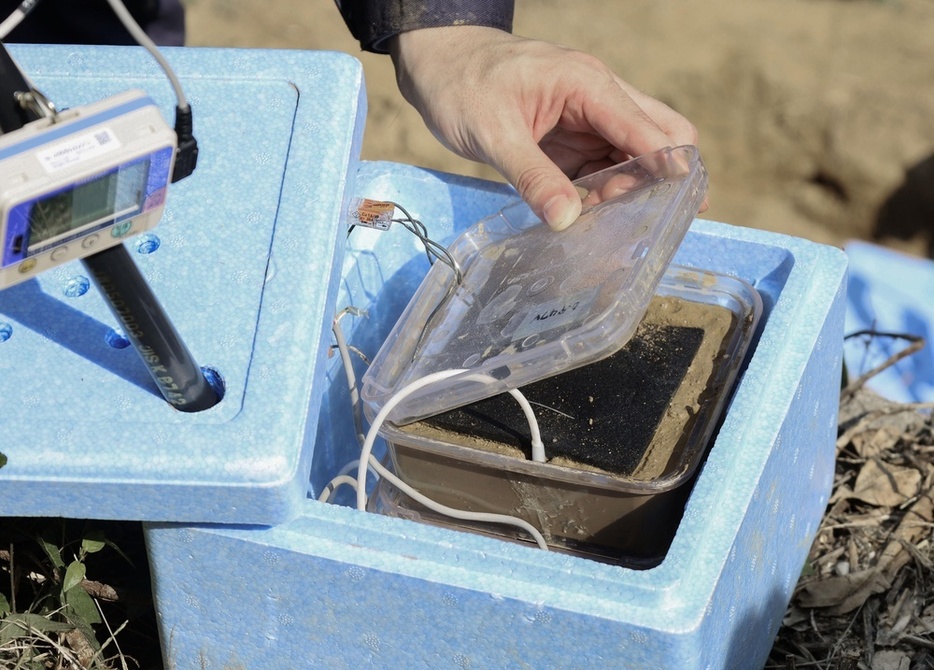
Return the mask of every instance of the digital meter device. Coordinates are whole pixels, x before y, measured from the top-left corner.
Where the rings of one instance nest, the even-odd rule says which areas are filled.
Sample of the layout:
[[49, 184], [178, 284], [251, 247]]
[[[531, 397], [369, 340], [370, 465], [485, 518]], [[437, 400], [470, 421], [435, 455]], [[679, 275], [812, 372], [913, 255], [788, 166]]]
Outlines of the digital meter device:
[[0, 138], [0, 289], [16, 284], [60, 264], [85, 257], [122, 242], [126, 238], [152, 228], [162, 216], [168, 185], [172, 179], [177, 143], [176, 133], [166, 122], [154, 101], [142, 91], [131, 90], [89, 105], [75, 107], [32, 122]]

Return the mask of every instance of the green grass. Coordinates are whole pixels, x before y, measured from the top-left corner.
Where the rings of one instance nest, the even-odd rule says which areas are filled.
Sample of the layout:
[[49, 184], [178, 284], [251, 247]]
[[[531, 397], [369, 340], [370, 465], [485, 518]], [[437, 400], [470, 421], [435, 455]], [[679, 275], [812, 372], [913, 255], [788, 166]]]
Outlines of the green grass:
[[0, 667], [30, 670], [62, 669], [105, 670], [130, 668], [146, 670], [162, 667], [149, 584], [149, 574], [140, 524], [52, 519], [8, 518], [0, 522]]

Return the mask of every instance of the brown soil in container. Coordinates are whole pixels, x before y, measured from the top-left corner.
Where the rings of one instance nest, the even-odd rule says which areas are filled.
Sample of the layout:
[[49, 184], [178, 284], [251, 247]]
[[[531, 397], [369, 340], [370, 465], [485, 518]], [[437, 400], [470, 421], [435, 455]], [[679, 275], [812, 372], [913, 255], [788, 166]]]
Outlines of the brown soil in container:
[[[684, 452], [701, 405], [716, 398], [722, 389], [711, 385], [736, 321], [732, 312], [724, 307], [672, 297], [655, 296], [630, 342], [616, 354], [596, 363], [530, 384], [521, 389], [534, 407], [550, 463], [578, 469], [588, 469], [645, 480], [680, 471], [691, 455]], [[516, 401], [506, 393], [406, 426], [402, 430], [463, 446], [529, 459], [531, 449], [528, 424]]]

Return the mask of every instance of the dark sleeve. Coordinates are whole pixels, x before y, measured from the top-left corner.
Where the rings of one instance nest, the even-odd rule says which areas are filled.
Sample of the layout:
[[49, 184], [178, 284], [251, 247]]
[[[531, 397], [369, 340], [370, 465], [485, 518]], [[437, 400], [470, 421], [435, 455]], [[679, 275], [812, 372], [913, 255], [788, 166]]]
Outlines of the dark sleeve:
[[364, 50], [379, 53], [386, 53], [385, 40], [399, 33], [422, 28], [458, 25], [475, 25], [493, 27], [508, 31], [512, 29], [514, 2], [510, 0], [335, 0], [349, 29]]

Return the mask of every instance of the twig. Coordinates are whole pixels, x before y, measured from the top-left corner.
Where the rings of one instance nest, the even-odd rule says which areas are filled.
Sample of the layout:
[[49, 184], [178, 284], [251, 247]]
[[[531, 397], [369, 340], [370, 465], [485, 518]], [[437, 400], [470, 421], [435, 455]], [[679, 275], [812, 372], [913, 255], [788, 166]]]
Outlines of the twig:
[[872, 330], [863, 330], [845, 336], [848, 338], [868, 335], [874, 337], [884, 337], [907, 340], [911, 343], [902, 350], [892, 355], [882, 363], [859, 377], [844, 388], [841, 393], [841, 400], [847, 400], [863, 387], [869, 379], [897, 363], [901, 360], [921, 350], [925, 344], [925, 337], [904, 333], [881, 332]]
[[[827, 657], [824, 659], [830, 668], [829, 664], [834, 660], [843, 643], [846, 639], [854, 625], [860, 610], [857, 610], [847, 626], [844, 630], [838, 637], [835, 643], [829, 648]], [[812, 626], [813, 624], [813, 609], [812, 611]], [[823, 635], [817, 634], [823, 639]]]
[[934, 641], [923, 638], [914, 635], [906, 634], [901, 636], [901, 640], [909, 642], [918, 646], [923, 647], [929, 649], [934, 649]]

